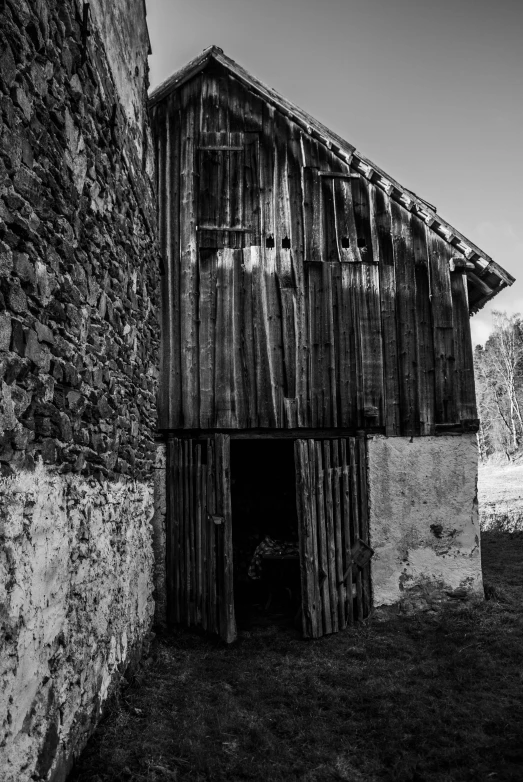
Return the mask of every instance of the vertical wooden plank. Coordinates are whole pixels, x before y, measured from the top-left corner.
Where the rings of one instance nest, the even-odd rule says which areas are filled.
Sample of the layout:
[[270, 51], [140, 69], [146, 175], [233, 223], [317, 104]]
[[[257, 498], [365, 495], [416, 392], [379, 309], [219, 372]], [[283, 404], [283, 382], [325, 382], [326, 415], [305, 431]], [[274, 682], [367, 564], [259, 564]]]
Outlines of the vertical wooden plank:
[[180, 174], [182, 195], [180, 206], [180, 252], [181, 269], [180, 292], [181, 374], [181, 395], [183, 419], [183, 426], [187, 428], [197, 428], [199, 423], [198, 341], [197, 322], [197, 261], [195, 167], [195, 149], [198, 139], [200, 84], [200, 78], [195, 78], [181, 88], [182, 114], [181, 137], [181, 170]]
[[341, 479], [340, 452], [341, 440], [334, 439], [332, 442], [332, 494], [333, 516], [334, 536], [335, 558], [335, 587], [337, 594], [338, 630], [345, 629], [347, 623], [345, 613], [346, 593], [343, 576], [344, 575], [343, 562], [343, 520], [341, 490], [342, 492]]
[[337, 632], [339, 629], [338, 610], [338, 599], [336, 567], [336, 548], [334, 518], [333, 496], [334, 490], [333, 485], [334, 479], [333, 470], [331, 464], [331, 440], [323, 440], [323, 463], [324, 485], [325, 509], [325, 529], [327, 540], [326, 552], [327, 556], [329, 596], [331, 623], [332, 632]]
[[208, 512], [207, 493], [207, 484], [208, 480], [207, 469], [207, 442], [203, 441], [201, 448], [201, 478], [200, 482], [201, 504], [201, 611], [202, 629], [209, 630], [209, 598], [208, 594], [209, 584], [208, 575], [209, 567], [208, 544], [208, 523], [207, 516]]
[[158, 212], [158, 234], [163, 270], [161, 282], [160, 379], [158, 391], [158, 426], [163, 429], [169, 428], [170, 422], [170, 405], [174, 390], [170, 386], [170, 348], [173, 338], [171, 323], [171, 314], [175, 310], [172, 306], [171, 260], [171, 249], [172, 235], [169, 223], [171, 215], [170, 170], [170, 152], [172, 142], [166, 106], [155, 106], [154, 120], [156, 149], [157, 174]]
[[[342, 280], [344, 303], [344, 310], [349, 323], [349, 336], [350, 354], [352, 358], [351, 366], [352, 372], [351, 385], [353, 424], [360, 428], [364, 426], [364, 378], [361, 327], [361, 313], [360, 308], [362, 296], [363, 280], [362, 264], [348, 264], [342, 264]], [[365, 357], [369, 360], [366, 353]]]
[[262, 110], [262, 117], [263, 129], [260, 140], [260, 181], [261, 203], [261, 220], [262, 248], [265, 252], [268, 237], [272, 237], [275, 242], [275, 214], [274, 191], [276, 166], [275, 161], [274, 132], [274, 108], [264, 102]]
[[[301, 135], [299, 129], [294, 123], [290, 123], [290, 135], [288, 147], [288, 175], [291, 221], [291, 243], [293, 255], [293, 267], [296, 286], [294, 299], [295, 327], [296, 383], [295, 389], [297, 426], [306, 426], [308, 421], [308, 363], [307, 314], [305, 292], [305, 276], [303, 263], [305, 254], [303, 214], [303, 204], [304, 198], [302, 178]], [[291, 389], [288, 397], [293, 398]]]
[[332, 171], [336, 166], [336, 159], [323, 145], [319, 145], [319, 170], [320, 178], [319, 182], [321, 203], [320, 218], [322, 222], [321, 229], [321, 239], [322, 243], [321, 252], [321, 257], [324, 262], [337, 262], [340, 260], [339, 256], [336, 227], [336, 220], [334, 194], [334, 179], [330, 177], [320, 175]]
[[335, 351], [333, 299], [332, 282], [332, 264], [324, 263], [321, 268], [322, 274], [322, 337], [324, 356], [324, 366], [323, 377], [324, 399], [322, 425], [328, 427], [338, 425], [336, 383], [336, 356]]
[[296, 284], [294, 268], [295, 264], [292, 227], [291, 222], [291, 210], [289, 186], [289, 180], [288, 141], [290, 133], [288, 120], [277, 112], [275, 118], [275, 174], [274, 178], [275, 186], [275, 243], [276, 265], [279, 280], [281, 288], [294, 288]]
[[298, 514], [302, 610], [303, 633], [305, 638], [318, 637], [318, 620], [317, 613], [318, 607], [316, 595], [317, 571], [317, 554], [314, 544], [315, 538], [313, 528], [312, 510], [313, 498], [313, 487], [311, 483], [311, 468], [309, 457], [308, 443], [304, 440], [296, 440], [294, 448], [295, 460], [296, 488], [296, 504]]
[[212, 520], [212, 516], [216, 514], [216, 500], [215, 477], [216, 466], [215, 461], [215, 443], [214, 438], [210, 437], [207, 441], [207, 507], [208, 511], [207, 522], [208, 560], [208, 603], [209, 607], [208, 614], [208, 629], [212, 632], [218, 632], [217, 611], [216, 536], [215, 531], [215, 526]]
[[176, 471], [174, 443], [171, 438], [167, 444], [166, 494], [167, 505], [166, 510], [166, 579], [167, 601], [167, 621], [171, 625], [179, 620], [177, 608], [177, 592], [176, 575], [177, 571], [176, 546], [177, 527], [176, 522], [175, 469]]
[[341, 264], [332, 266], [331, 274], [333, 294], [334, 346], [336, 361], [336, 375], [335, 380], [336, 388], [338, 425], [345, 427], [355, 426], [355, 410], [354, 381], [356, 377], [355, 364], [355, 357], [351, 350], [351, 331], [352, 327], [350, 297], [346, 272]]
[[217, 536], [219, 543], [217, 559], [217, 580], [219, 596], [219, 633], [221, 638], [229, 644], [236, 639], [236, 627], [234, 613], [233, 571], [232, 526], [230, 470], [230, 439], [228, 435], [218, 434], [215, 437], [216, 475], [217, 507], [219, 515], [223, 517], [223, 523], [218, 525]]
[[[412, 217], [411, 222], [412, 229], [415, 267], [416, 313], [417, 324], [416, 355], [417, 384], [419, 400], [420, 430], [421, 435], [434, 435], [435, 394], [434, 377], [434, 349], [428, 253], [426, 237], [426, 226], [418, 217]], [[466, 316], [468, 321], [468, 311]]]
[[233, 384], [234, 380], [233, 321], [233, 308], [234, 302], [232, 297], [234, 273], [233, 269], [234, 259], [233, 250], [229, 248], [223, 248], [217, 252], [216, 314], [216, 323], [214, 337], [215, 342], [214, 346], [215, 362], [214, 391], [216, 422], [216, 427], [231, 428], [236, 426], [236, 420], [233, 414], [233, 402], [235, 391]]
[[201, 452], [201, 444], [195, 440], [194, 447], [195, 454], [193, 460], [195, 476], [194, 485], [194, 508], [195, 530], [195, 577], [194, 581], [195, 599], [195, 608], [194, 621], [197, 626], [202, 626], [202, 508], [201, 479], [202, 475]]
[[214, 391], [215, 359], [216, 300], [217, 288], [217, 254], [215, 250], [207, 249], [200, 249], [199, 256], [199, 375], [200, 401], [200, 427], [205, 429], [215, 427], [215, 396]]
[[243, 252], [240, 248], [231, 251], [232, 259], [231, 289], [229, 298], [231, 310], [231, 331], [232, 373], [231, 386], [232, 390], [231, 399], [231, 414], [234, 425], [239, 428], [248, 428], [249, 424], [248, 415], [248, 402], [245, 391], [245, 381], [243, 340], [243, 305], [242, 301], [243, 285]]
[[399, 350], [401, 434], [411, 436], [420, 432], [416, 366], [416, 307], [414, 261], [414, 257], [409, 213], [395, 201], [390, 201], [391, 210], [396, 287], [398, 341]]
[[370, 263], [374, 262], [372, 237], [370, 219], [370, 201], [367, 181], [361, 175], [351, 178], [351, 184], [353, 203], [355, 227], [356, 227], [357, 241], [361, 259], [363, 262]]
[[311, 537], [312, 565], [314, 585], [314, 604], [316, 607], [315, 626], [316, 638], [324, 635], [323, 622], [322, 593], [320, 583], [320, 552], [318, 519], [317, 498], [317, 452], [316, 448], [317, 444], [313, 439], [306, 441], [308, 452], [310, 499]]
[[453, 310], [454, 342], [455, 348], [455, 395], [457, 407], [456, 416], [457, 420], [477, 418], [476, 398], [474, 377], [473, 350], [471, 338], [467, 281], [467, 275], [458, 271], [450, 273]]
[[[341, 262], [360, 262], [362, 259], [358, 242], [354, 212], [354, 208], [352, 195], [351, 178], [346, 179], [335, 179], [333, 184], [334, 188], [334, 203], [336, 222], [336, 232], [338, 243], [338, 251]], [[348, 165], [341, 168], [344, 173], [350, 174]]]
[[352, 584], [351, 529], [352, 525], [351, 503], [350, 480], [350, 451], [347, 447], [348, 443], [347, 439], [341, 439], [340, 444], [341, 472], [341, 492], [343, 520], [343, 584], [345, 600], [344, 607], [344, 619], [347, 624], [352, 625], [354, 620]]
[[252, 277], [251, 248], [245, 248], [242, 252], [242, 258], [240, 282], [241, 286], [240, 299], [240, 331], [239, 335], [242, 373], [243, 377], [242, 386], [244, 390], [245, 416], [245, 426], [249, 428], [258, 426], [256, 371], [254, 336], [253, 283]]
[[264, 259], [265, 263], [264, 272], [261, 276], [260, 300], [264, 314], [264, 323], [267, 336], [271, 390], [271, 397], [275, 426], [279, 427], [283, 426], [283, 401], [284, 373], [281, 300], [279, 295], [276, 262], [276, 254], [274, 250], [265, 250]]
[[[360, 501], [360, 538], [369, 546], [368, 498], [367, 473], [367, 449], [365, 437], [360, 437], [358, 441], [359, 459], [359, 479]], [[371, 595], [370, 562], [363, 569], [361, 576], [362, 582], [362, 618], [366, 618], [369, 614], [371, 605]]]
[[384, 420], [387, 436], [397, 435], [401, 432], [398, 336], [396, 305], [396, 289], [392, 234], [391, 217], [388, 197], [376, 186], [373, 191], [373, 204], [372, 215], [374, 222], [377, 239], [382, 337], [384, 368]]
[[[351, 500], [351, 519], [352, 523], [351, 538], [352, 545], [361, 536], [360, 517], [360, 512], [361, 504], [359, 488], [359, 469], [358, 460], [359, 456], [356, 438], [352, 437], [349, 440], [349, 464], [350, 478]], [[356, 576], [354, 580], [356, 585], [356, 618], [360, 621], [363, 617], [363, 600], [362, 577], [361, 571], [356, 567]]]
[[[245, 220], [244, 209], [244, 186], [245, 182], [244, 178], [245, 168], [244, 158], [245, 154], [244, 145], [244, 134], [237, 132], [229, 134], [229, 145], [238, 147], [241, 146], [242, 150], [232, 150], [228, 153], [229, 159], [230, 221], [228, 224], [232, 227], [243, 228], [247, 225]], [[243, 247], [245, 235], [241, 230], [238, 234], [231, 233], [231, 240], [230, 245], [239, 248]]]
[[246, 262], [246, 267], [250, 273], [251, 281], [254, 348], [256, 379], [256, 403], [258, 415], [258, 426], [263, 427], [276, 426], [277, 417], [276, 412], [276, 383], [272, 373], [274, 364], [271, 354], [271, 344], [268, 320], [266, 282], [266, 268], [260, 248], [251, 247], [249, 252], [244, 254]]
[[[216, 631], [222, 638], [226, 622], [227, 615], [225, 587], [225, 567], [224, 525], [213, 522], [215, 538], [215, 574], [217, 609], [216, 614]], [[214, 442], [214, 473], [215, 513], [217, 517], [224, 517], [223, 451], [221, 446], [220, 435], [215, 434], [213, 438]]]
[[332, 622], [330, 600], [328, 551], [327, 546], [327, 535], [324, 488], [324, 467], [322, 455], [322, 442], [315, 442], [315, 467], [316, 501], [317, 529], [319, 569], [319, 584], [320, 588], [322, 621], [324, 633], [328, 634], [332, 633]]
[[452, 296], [448, 261], [449, 253], [447, 242], [432, 231], [427, 231], [430, 268], [431, 299], [434, 334], [435, 374], [435, 423], [457, 423], [457, 417], [454, 393], [454, 380], [455, 346], [454, 342]]
[[356, 294], [358, 298], [360, 345], [363, 375], [363, 394], [364, 420], [366, 425], [382, 425], [383, 417], [383, 364], [380, 303], [379, 284], [379, 273], [378, 268], [375, 264], [363, 263], [359, 269], [358, 280], [359, 285]]
[[251, 228], [250, 232], [246, 237], [246, 244], [260, 246], [261, 242], [260, 214], [261, 204], [259, 157], [260, 138], [258, 133], [246, 133], [244, 139], [244, 202], [245, 226]]
[[308, 380], [310, 412], [310, 426], [314, 428], [321, 427], [323, 422], [324, 396], [324, 360], [322, 322], [322, 290], [321, 286], [322, 270], [320, 264], [310, 263], [306, 266], [307, 278], [307, 311], [309, 355]]
[[183, 513], [182, 544], [184, 564], [184, 611], [185, 623], [188, 627], [192, 624], [191, 607], [191, 598], [192, 578], [193, 572], [191, 569], [191, 536], [192, 520], [190, 514], [191, 473], [190, 452], [191, 441], [186, 439], [182, 441], [182, 457], [183, 473], [182, 477], [183, 491]]
[[176, 471], [176, 505], [177, 527], [176, 545], [177, 549], [177, 572], [176, 579], [177, 587], [179, 618], [180, 623], [186, 623], [185, 598], [185, 581], [186, 565], [184, 543], [184, 534], [185, 530], [184, 519], [184, 472], [183, 445], [181, 440], [174, 439]]
[[305, 262], [323, 261], [323, 220], [322, 213], [321, 180], [319, 173], [319, 148], [317, 142], [302, 134], [301, 140], [303, 171], [303, 210]]

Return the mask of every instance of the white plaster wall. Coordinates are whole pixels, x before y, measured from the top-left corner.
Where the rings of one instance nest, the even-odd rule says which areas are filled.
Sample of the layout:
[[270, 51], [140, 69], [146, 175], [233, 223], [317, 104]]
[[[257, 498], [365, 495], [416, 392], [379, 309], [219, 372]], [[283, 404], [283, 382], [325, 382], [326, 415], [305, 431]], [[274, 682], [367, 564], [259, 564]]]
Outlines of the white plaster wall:
[[371, 566], [374, 607], [412, 601], [412, 607], [430, 607], [449, 596], [482, 596], [482, 585], [477, 490], [477, 443], [474, 433], [459, 436], [371, 438], [368, 443], [371, 544], [375, 551]]
[[[148, 63], [147, 58], [150, 47], [150, 40], [147, 26], [145, 0], [90, 0], [90, 12], [95, 26], [103, 44], [103, 54], [107, 57], [121, 105], [125, 113], [130, 131], [134, 136], [138, 151], [141, 155], [142, 134], [150, 131], [144, 124], [146, 109], [146, 88], [148, 76]], [[80, 11], [83, 0], [76, 0]]]
[[21, 472], [0, 482], [0, 639], [2, 643], [0, 662], [0, 781], [5, 782], [25, 782], [34, 779], [63, 779], [69, 760], [82, 749], [99, 716], [105, 698], [131, 657], [140, 653], [142, 642], [147, 636], [153, 616], [151, 519], [153, 511], [153, 486], [129, 480], [109, 483], [56, 474], [39, 462], [35, 472]]

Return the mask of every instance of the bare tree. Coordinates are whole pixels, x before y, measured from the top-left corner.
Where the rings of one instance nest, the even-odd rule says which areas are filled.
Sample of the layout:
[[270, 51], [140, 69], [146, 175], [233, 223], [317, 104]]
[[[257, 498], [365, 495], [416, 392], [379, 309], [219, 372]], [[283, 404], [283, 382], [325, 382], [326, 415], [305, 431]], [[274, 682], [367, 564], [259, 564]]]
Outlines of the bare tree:
[[511, 451], [518, 449], [523, 441], [522, 401], [523, 389], [523, 323], [519, 315], [510, 316], [502, 312], [493, 312], [494, 329], [484, 347], [478, 346], [475, 351], [475, 364], [478, 405], [481, 423], [478, 440], [482, 459], [494, 451], [504, 451], [509, 457]]

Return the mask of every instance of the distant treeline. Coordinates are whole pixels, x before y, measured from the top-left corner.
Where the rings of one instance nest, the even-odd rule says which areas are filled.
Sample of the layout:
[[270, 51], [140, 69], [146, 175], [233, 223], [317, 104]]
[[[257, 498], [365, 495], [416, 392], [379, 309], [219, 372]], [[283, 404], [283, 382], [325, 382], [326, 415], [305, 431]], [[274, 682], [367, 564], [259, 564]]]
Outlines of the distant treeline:
[[504, 453], [509, 459], [523, 447], [523, 318], [518, 314], [509, 316], [504, 312], [493, 312], [494, 329], [484, 346], [478, 345], [474, 354], [477, 400], [480, 425], [478, 437], [480, 453], [480, 458], [484, 460], [495, 453]]

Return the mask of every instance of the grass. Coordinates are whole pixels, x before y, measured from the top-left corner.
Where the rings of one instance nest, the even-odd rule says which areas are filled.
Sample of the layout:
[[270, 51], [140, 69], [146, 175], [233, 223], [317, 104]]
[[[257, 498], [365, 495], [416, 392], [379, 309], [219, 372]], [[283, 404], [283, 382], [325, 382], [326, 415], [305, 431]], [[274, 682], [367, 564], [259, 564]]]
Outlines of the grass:
[[246, 633], [229, 649], [216, 641], [186, 632], [174, 633], [157, 639], [148, 663], [112, 703], [108, 715], [85, 750], [71, 777], [71, 782], [104, 782], [108, 780], [229, 780], [347, 780], [354, 782], [389, 780], [420, 782], [523, 780], [523, 534], [488, 533], [482, 536], [486, 593], [490, 600], [474, 605], [459, 602], [438, 616], [398, 617], [382, 621], [372, 620], [352, 630], [315, 641], [304, 641], [290, 631], [274, 632], [267, 628]]
[[479, 465], [478, 493], [481, 524], [484, 529], [498, 528], [512, 531], [523, 530], [523, 461], [519, 456], [517, 461], [510, 462], [504, 461], [490, 461]]

